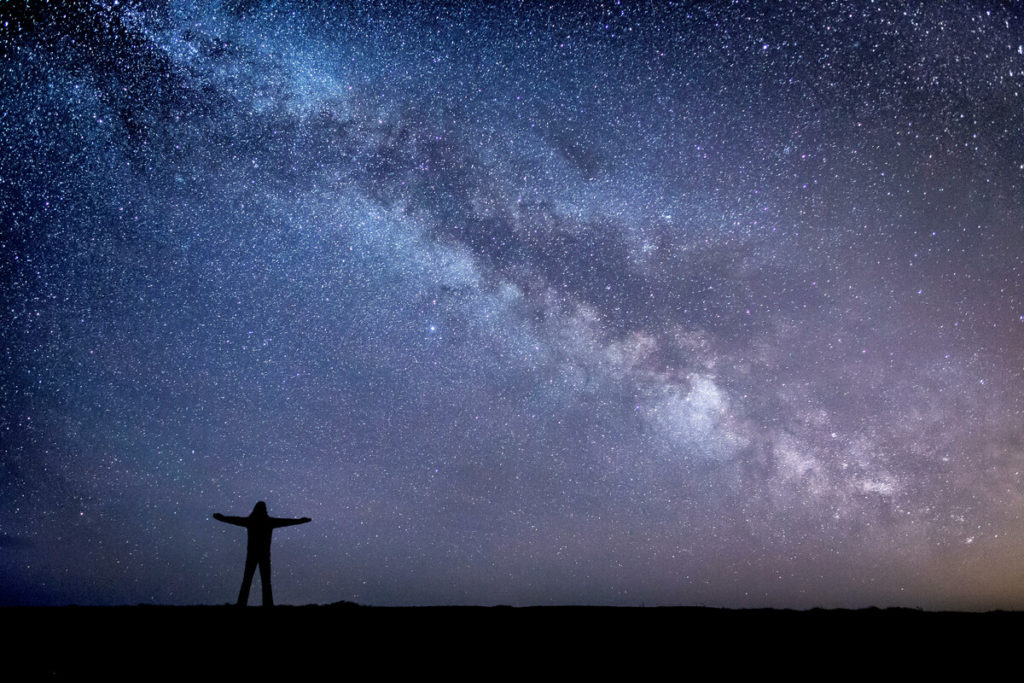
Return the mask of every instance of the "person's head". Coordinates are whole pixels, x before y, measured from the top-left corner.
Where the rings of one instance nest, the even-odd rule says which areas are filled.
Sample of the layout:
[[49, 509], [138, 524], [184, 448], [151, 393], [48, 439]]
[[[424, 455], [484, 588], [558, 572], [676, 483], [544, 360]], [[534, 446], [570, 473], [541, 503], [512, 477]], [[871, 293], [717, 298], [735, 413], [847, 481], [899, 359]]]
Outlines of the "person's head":
[[263, 501], [258, 501], [255, 505], [250, 516], [255, 517], [267, 517], [268, 515], [266, 503]]

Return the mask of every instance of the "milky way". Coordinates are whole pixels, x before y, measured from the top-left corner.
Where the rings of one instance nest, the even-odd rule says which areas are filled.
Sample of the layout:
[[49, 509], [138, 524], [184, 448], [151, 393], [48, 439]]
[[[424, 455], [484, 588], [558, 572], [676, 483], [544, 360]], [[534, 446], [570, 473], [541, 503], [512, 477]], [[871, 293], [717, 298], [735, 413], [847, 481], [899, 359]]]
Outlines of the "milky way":
[[59, 10], [51, 3], [4, 3], [0, 47], [0, 350], [0, 603], [221, 603], [233, 599], [242, 571], [245, 535], [210, 520], [211, 512], [242, 515], [264, 499], [273, 515], [314, 519], [275, 536], [277, 602], [694, 604], [781, 607], [899, 605], [945, 608], [1024, 607], [1024, 283], [1024, 6], [1010, 2], [622, 3], [567, 6], [385, 3], [310, 9], [307, 2], [98, 3]]

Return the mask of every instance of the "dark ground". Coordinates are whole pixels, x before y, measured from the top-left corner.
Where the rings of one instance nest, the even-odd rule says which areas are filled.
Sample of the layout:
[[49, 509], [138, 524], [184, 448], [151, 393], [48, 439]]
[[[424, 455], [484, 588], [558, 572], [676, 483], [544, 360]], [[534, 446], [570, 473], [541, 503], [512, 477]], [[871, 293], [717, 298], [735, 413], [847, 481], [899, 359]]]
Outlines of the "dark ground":
[[84, 673], [104, 674], [105, 679], [232, 679], [238, 673], [291, 680], [289, 676], [372, 679], [425, 675], [481, 680], [559, 676], [701, 679], [768, 674], [814, 678], [851, 675], [967, 671], [975, 674], [1014, 661], [1024, 621], [1024, 612], [941, 613], [896, 609], [787, 611], [783, 610], [724, 610], [705, 608], [481, 607], [376, 608], [340, 605], [237, 609], [230, 607], [0, 607], [8, 667], [19, 675], [5, 680], [78, 679]]

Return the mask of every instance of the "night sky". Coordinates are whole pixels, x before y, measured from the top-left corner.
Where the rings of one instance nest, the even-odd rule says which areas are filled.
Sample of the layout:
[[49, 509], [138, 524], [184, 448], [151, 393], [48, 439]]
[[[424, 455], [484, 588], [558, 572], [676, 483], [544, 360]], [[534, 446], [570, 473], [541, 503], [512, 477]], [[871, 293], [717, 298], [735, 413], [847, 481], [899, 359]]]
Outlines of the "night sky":
[[228, 603], [236, 597], [245, 555], [245, 531], [210, 520], [211, 512], [245, 516], [262, 499], [274, 516], [314, 518], [273, 535], [277, 603], [686, 605], [808, 607], [1024, 608], [1024, 6], [1017, 2], [597, 2], [580, 4], [354, 3], [311, 10], [306, 2], [100, 2], [72, 6], [21, 0], [0, 4], [0, 604]]

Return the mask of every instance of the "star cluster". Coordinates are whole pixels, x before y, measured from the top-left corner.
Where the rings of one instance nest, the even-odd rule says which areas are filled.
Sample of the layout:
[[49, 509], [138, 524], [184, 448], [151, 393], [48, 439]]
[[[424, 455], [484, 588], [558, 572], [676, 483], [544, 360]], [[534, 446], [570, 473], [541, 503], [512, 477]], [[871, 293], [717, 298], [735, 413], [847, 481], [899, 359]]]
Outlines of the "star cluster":
[[459, 3], [146, 2], [41, 3], [22, 0], [0, 8], [0, 305], [0, 554], [2, 603], [216, 603], [233, 597], [245, 536], [209, 521], [211, 511], [240, 514], [265, 499], [273, 516], [311, 516], [314, 523], [275, 534], [278, 602], [693, 604], [782, 607], [896, 605], [970, 609], [1024, 607], [1024, 414], [1024, 11], [1019, 3], [834, 2], [497, 4]]

